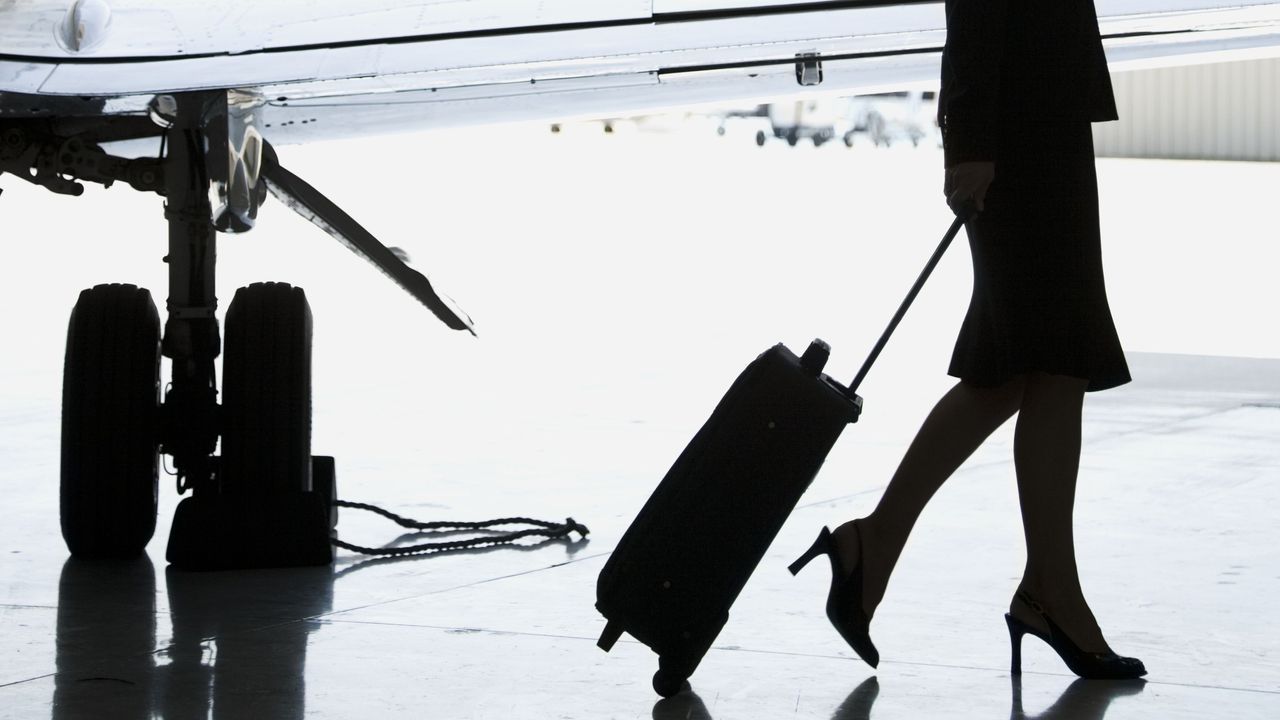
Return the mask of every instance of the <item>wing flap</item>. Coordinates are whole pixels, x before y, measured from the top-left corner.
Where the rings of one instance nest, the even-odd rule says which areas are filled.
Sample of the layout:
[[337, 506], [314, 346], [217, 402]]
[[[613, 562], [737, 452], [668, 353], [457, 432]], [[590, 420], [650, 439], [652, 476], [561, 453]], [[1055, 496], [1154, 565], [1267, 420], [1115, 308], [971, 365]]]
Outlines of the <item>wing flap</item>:
[[272, 195], [303, 217], [336, 239], [354, 253], [376, 267], [426, 307], [451, 329], [467, 331], [475, 335], [471, 319], [447, 298], [439, 294], [424, 275], [409, 267], [390, 249], [385, 246], [349, 215], [312, 186], [280, 165], [274, 149], [265, 144], [262, 172]]

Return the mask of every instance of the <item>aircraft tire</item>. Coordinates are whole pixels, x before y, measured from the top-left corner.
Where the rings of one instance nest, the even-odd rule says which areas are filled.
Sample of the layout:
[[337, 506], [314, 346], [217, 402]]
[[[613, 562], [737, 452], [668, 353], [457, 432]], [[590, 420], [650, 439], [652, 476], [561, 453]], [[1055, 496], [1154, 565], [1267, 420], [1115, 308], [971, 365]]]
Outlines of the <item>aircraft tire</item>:
[[160, 339], [159, 314], [148, 290], [127, 284], [104, 284], [82, 291], [70, 317], [64, 366], [62, 409], [60, 487], [60, 522], [63, 537], [72, 556], [87, 559], [124, 559], [138, 556], [153, 536], [157, 514]]
[[312, 314], [302, 289], [283, 283], [257, 283], [238, 289], [226, 315], [223, 366], [223, 420], [221, 470], [223, 492], [244, 492], [252, 494], [291, 494], [310, 490]]
[[762, 130], [758, 130], [756, 134], [755, 139], [756, 145], [760, 147], [764, 146], [767, 140], [766, 134]]

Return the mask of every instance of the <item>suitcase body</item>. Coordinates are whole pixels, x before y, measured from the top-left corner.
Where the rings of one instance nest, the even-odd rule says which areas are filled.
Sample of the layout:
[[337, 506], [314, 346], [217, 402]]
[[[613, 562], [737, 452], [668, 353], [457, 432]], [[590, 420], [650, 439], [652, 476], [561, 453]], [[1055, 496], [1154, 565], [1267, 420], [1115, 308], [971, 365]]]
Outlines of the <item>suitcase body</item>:
[[599, 646], [608, 651], [624, 630], [659, 654], [659, 669], [654, 678], [655, 691], [666, 697], [679, 691], [724, 626], [731, 606], [797, 502], [812, 481], [845, 426], [858, 420], [862, 400], [822, 372], [830, 349], [817, 339], [801, 359], [781, 344], [760, 355], [738, 377], [705, 424], [681, 454], [620, 541], [598, 578], [596, 607], [608, 621]]

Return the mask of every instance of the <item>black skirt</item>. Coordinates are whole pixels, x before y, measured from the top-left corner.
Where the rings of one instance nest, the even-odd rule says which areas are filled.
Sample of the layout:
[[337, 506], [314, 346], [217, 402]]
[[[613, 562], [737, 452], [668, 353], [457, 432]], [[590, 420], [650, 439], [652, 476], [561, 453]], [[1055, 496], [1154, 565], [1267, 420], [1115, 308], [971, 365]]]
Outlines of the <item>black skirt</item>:
[[1101, 259], [1098, 201], [1091, 126], [1088, 122], [1026, 124], [1004, 128], [999, 136], [994, 179], [985, 200], [985, 210], [967, 223], [974, 270], [973, 296], [954, 349], [949, 374], [979, 387], [997, 386], [1020, 374], [1036, 371], [1088, 379], [1087, 391], [1108, 389], [1131, 380], [1107, 301]]

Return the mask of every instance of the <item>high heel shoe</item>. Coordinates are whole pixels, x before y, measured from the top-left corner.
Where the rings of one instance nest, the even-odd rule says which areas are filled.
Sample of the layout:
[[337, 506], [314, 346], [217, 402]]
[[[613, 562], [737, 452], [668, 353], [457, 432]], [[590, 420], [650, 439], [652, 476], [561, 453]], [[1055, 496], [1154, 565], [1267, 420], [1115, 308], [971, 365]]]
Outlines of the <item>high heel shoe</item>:
[[843, 638], [861, 658], [874, 668], [879, 664], [879, 654], [869, 636], [869, 619], [863, 609], [863, 581], [860, 543], [859, 550], [859, 562], [850, 573], [842, 574], [837, 551], [831, 533], [827, 527], [823, 527], [817, 539], [808, 551], [787, 568], [793, 576], [820, 554], [827, 554], [830, 560], [832, 571], [832, 582], [826, 605], [826, 613], [831, 623]]
[[1021, 641], [1024, 634], [1031, 634], [1043, 640], [1053, 648], [1071, 671], [1083, 678], [1094, 679], [1134, 679], [1147, 674], [1143, 663], [1135, 658], [1119, 656], [1113, 652], [1093, 653], [1081, 650], [1057, 625], [1045, 612], [1042, 606], [1024, 592], [1019, 591], [1016, 596], [1041, 617], [1048, 629], [1047, 634], [1007, 613], [1005, 617], [1010, 635], [1012, 649], [1011, 674], [1017, 676], [1021, 674]]

